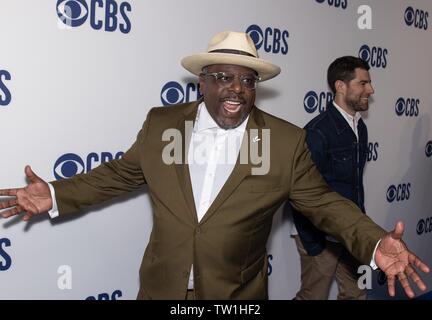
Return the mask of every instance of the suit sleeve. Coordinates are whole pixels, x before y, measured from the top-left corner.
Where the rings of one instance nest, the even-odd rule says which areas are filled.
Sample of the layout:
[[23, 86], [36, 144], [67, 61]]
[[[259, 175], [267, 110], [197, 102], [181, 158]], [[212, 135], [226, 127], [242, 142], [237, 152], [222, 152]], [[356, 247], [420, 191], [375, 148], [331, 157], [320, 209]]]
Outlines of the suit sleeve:
[[364, 215], [358, 207], [352, 202], [332, 191], [326, 183], [315, 166], [305, 140], [305, 133], [304, 130], [299, 139], [292, 161], [292, 171], [290, 200], [294, 208], [306, 216], [317, 228], [330, 235], [342, 242], [349, 252], [361, 262], [365, 264], [369, 264], [371, 260], [374, 248], [379, 239], [386, 234], [386, 231], [373, 222], [368, 216]]
[[79, 174], [69, 179], [51, 182], [55, 190], [56, 198], [60, 215], [67, 214], [82, 210], [90, 206], [98, 204], [116, 197], [125, 193], [139, 189], [145, 184], [145, 175], [140, 165], [141, 147], [146, 136], [150, 118], [150, 111], [144, 124], [137, 136], [136, 140], [132, 145], [125, 153], [121, 159], [115, 160], [102, 164], [96, 168], [85, 174]]

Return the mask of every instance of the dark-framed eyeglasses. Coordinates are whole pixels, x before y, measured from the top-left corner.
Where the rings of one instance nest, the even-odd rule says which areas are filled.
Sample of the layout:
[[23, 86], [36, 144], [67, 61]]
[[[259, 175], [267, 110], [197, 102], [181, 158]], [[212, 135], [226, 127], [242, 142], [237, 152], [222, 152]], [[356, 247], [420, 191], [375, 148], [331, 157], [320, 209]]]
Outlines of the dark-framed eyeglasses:
[[224, 72], [215, 72], [213, 73], [201, 73], [202, 76], [210, 76], [214, 77], [217, 84], [223, 87], [230, 87], [233, 83], [235, 78], [238, 77], [244, 88], [248, 89], [249, 90], [255, 90], [258, 82], [262, 79], [261, 78], [257, 76], [252, 74], [246, 75], [242, 75], [238, 76], [230, 73]]

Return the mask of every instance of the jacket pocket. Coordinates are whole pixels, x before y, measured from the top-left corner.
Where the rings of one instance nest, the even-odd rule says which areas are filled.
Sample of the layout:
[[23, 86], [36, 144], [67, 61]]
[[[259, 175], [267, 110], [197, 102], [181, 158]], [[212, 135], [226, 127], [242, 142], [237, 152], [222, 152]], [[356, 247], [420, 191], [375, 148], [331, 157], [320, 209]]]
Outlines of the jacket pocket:
[[265, 193], [276, 192], [281, 190], [281, 187], [279, 186], [272, 186], [259, 185], [255, 186], [250, 186], [249, 192], [254, 193]]
[[335, 151], [331, 152], [333, 172], [333, 177], [337, 180], [344, 180], [349, 178], [352, 176], [353, 164], [353, 157], [352, 152], [348, 151]]

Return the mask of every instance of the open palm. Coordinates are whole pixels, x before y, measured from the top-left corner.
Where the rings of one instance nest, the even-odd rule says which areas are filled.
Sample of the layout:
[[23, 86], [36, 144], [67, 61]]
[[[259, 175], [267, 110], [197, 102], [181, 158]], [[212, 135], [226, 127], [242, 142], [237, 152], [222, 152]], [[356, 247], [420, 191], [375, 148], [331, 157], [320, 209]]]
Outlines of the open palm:
[[408, 280], [410, 278], [417, 286], [420, 290], [424, 291], [426, 290], [426, 286], [417, 273], [414, 268], [414, 266], [426, 273], [430, 271], [427, 265], [422, 262], [417, 256], [410, 251], [402, 240], [404, 226], [402, 222], [398, 222], [394, 230], [385, 236], [378, 245], [375, 256], [375, 261], [378, 267], [386, 274], [388, 282], [388, 291], [391, 296], [395, 296], [395, 280], [398, 278], [407, 295], [411, 298], [415, 296]]
[[5, 219], [23, 212], [27, 213], [21, 218], [25, 221], [29, 220], [32, 216], [46, 212], [52, 208], [52, 203], [50, 190], [47, 183], [35, 174], [29, 166], [25, 166], [25, 173], [29, 181], [29, 183], [25, 188], [5, 189], [0, 190], [0, 196], [10, 196], [16, 198], [0, 201], [0, 209], [8, 209], [1, 214]]

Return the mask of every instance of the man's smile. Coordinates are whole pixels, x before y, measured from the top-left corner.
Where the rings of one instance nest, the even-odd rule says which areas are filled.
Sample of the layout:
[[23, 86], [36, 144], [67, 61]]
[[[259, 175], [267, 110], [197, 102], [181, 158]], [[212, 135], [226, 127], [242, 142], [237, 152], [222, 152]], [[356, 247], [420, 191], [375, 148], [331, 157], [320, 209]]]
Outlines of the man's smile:
[[239, 112], [243, 104], [238, 101], [232, 100], [225, 100], [223, 103], [223, 109], [229, 114], [235, 114]]

